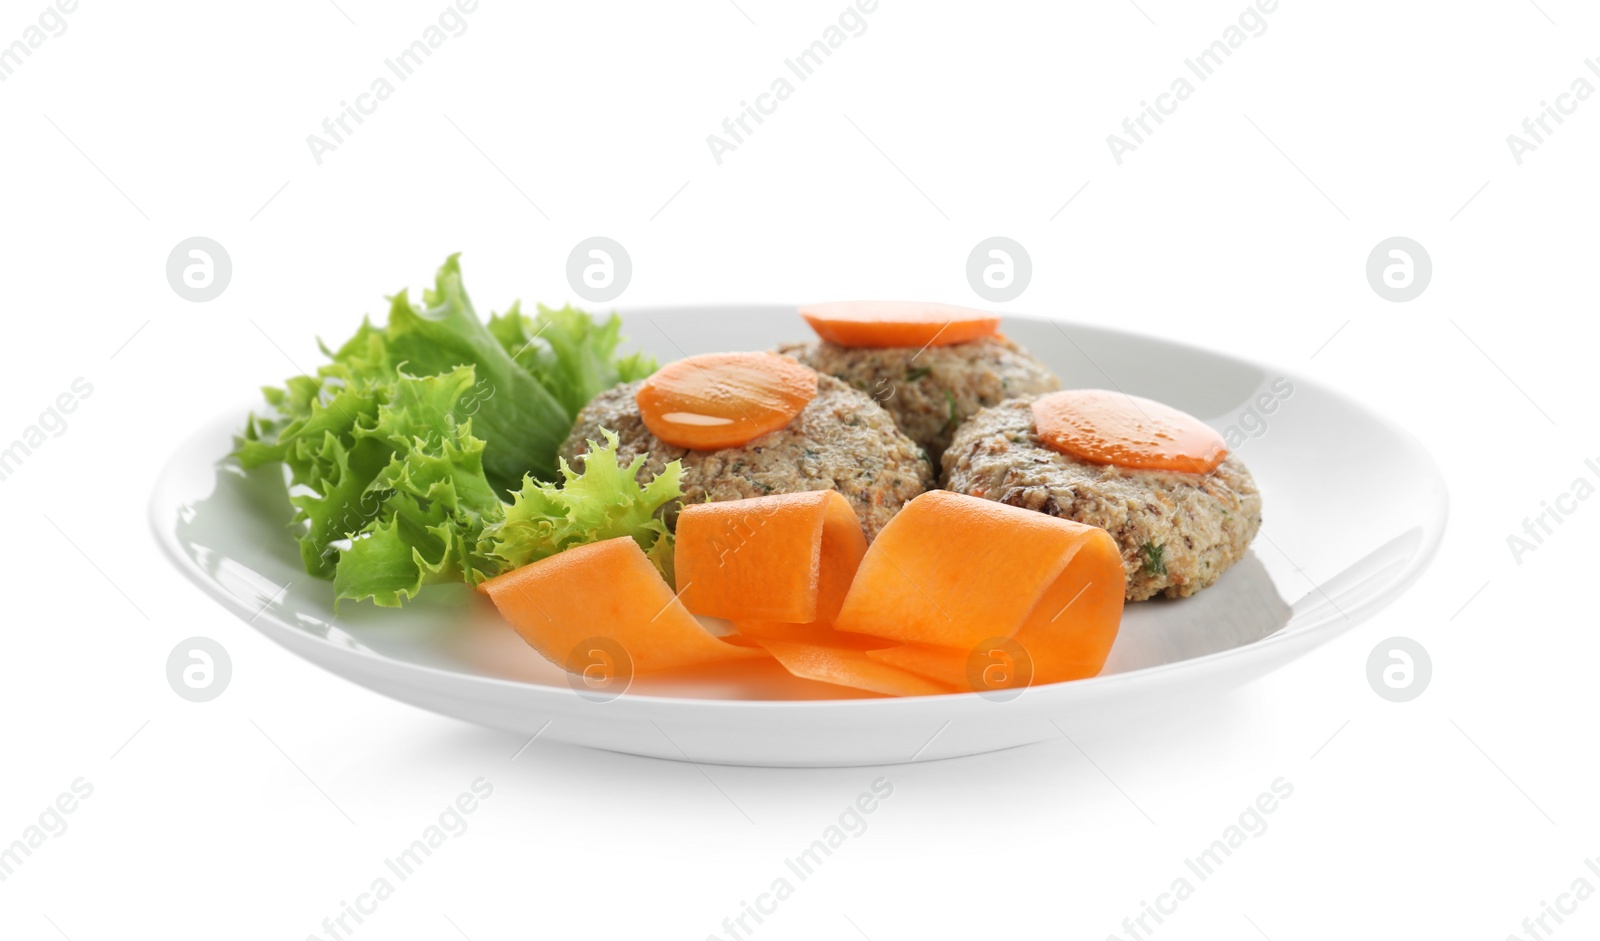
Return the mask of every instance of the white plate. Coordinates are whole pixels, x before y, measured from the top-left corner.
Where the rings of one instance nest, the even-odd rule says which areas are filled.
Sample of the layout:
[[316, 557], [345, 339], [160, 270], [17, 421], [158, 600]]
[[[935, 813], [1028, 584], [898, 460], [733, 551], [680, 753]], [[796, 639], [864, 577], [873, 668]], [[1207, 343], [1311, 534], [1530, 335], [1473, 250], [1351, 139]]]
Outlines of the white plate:
[[[1154, 338], [1033, 318], [1008, 317], [1002, 329], [1053, 368], [1068, 387], [1117, 388], [1172, 404], [1223, 428], [1251, 434], [1234, 451], [1248, 464], [1264, 496], [1264, 526], [1249, 555], [1212, 587], [1189, 599], [1130, 604], [1105, 672], [1094, 679], [1036, 687], [1003, 704], [972, 694], [896, 699], [823, 699], [833, 688], [788, 677], [774, 664], [757, 676], [712, 671], [689, 679], [637, 679], [627, 694], [609, 703], [580, 698], [560, 670], [539, 657], [466, 588], [433, 587], [402, 611], [347, 604], [335, 615], [331, 584], [306, 575], [288, 532], [284, 485], [275, 467], [246, 475], [224, 458], [245, 415], [240, 408], [198, 432], [174, 455], [156, 487], [150, 512], [157, 537], [174, 564], [202, 589], [264, 634], [313, 663], [392, 698], [490, 727], [628, 753], [701, 762], [781, 766], [864, 765], [983, 753], [1056, 737], [1056, 724], [1092, 711], [1145, 709], [1213, 696], [1276, 668], [1369, 616], [1412, 582], [1439, 544], [1447, 514], [1446, 490], [1435, 465], [1418, 443], [1387, 420], [1331, 390], [1282, 371]], [[627, 336], [664, 361], [715, 350], [765, 349], [810, 333], [791, 307], [745, 306], [625, 312]], [[1267, 413], [1253, 404], [1282, 380], [1293, 389]]]

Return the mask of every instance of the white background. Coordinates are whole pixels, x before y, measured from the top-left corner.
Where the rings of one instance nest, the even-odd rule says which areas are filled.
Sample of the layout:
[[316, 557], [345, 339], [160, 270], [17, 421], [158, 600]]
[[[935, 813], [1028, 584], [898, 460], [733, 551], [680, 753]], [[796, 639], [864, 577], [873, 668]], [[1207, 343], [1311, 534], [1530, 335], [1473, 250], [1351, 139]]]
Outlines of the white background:
[[[835, 19], [845, 2], [483, 3], [452, 38], [319, 167], [304, 140], [435, 19], [444, 2], [84, 3], [0, 88], [0, 262], [5, 300], [0, 438], [8, 442], [78, 376], [95, 387], [68, 425], [0, 486], [6, 599], [0, 661], [0, 843], [14, 839], [78, 777], [94, 794], [0, 888], [0, 938], [307, 938], [478, 776], [496, 788], [456, 837], [355, 932], [358, 939], [706, 938], [881, 774], [896, 790], [857, 836], [756, 931], [755, 938], [1108, 937], [1280, 775], [1295, 791], [1256, 836], [1154, 932], [1157, 938], [1506, 937], [1579, 876], [1600, 847], [1594, 792], [1596, 503], [1587, 503], [1519, 566], [1505, 540], [1600, 457], [1594, 416], [1597, 101], [1585, 102], [1519, 167], [1504, 140], [1600, 57], [1600, 14], [1578, 0], [1316, 4], [1289, 0], [1120, 167], [1104, 141], [1244, 10], [1244, 1], [954, 4], [889, 0], [720, 167], [704, 141]], [[1085, 715], [1065, 740], [983, 757], [871, 770], [696, 768], [537, 742], [512, 762], [521, 741], [387, 701], [294, 659], [191, 590], [156, 553], [144, 520], [147, 492], [164, 457], [194, 426], [316, 358], [315, 335], [335, 340], [458, 249], [479, 307], [570, 298], [562, 266], [573, 243], [598, 233], [628, 246], [635, 276], [620, 305], [904, 295], [975, 304], [963, 263], [979, 238], [1005, 234], [1032, 251], [1034, 282], [1011, 307], [1154, 333], [1277, 363], [1333, 383], [1414, 431], [1444, 466], [1454, 499], [1446, 545], [1419, 585], [1377, 617], [1264, 681], [1156, 721]], [[1421, 699], [1398, 706], [1375, 697], [1363, 675], [1368, 651], [1399, 633], [1431, 650], [1435, 678]], [[1366, 254], [1390, 235], [1415, 237], [1432, 253], [1434, 282], [1417, 301], [1386, 303], [1365, 282]], [[202, 633], [232, 652], [233, 685], [212, 704], [182, 702], [163, 677], [169, 649]], [[163, 275], [170, 248], [192, 234], [216, 238], [232, 253], [234, 281], [217, 301], [179, 299]], [[0, 3], [0, 44], [21, 37], [44, 0]], [[1556, 935], [1600, 932], [1600, 901], [1586, 901]]]

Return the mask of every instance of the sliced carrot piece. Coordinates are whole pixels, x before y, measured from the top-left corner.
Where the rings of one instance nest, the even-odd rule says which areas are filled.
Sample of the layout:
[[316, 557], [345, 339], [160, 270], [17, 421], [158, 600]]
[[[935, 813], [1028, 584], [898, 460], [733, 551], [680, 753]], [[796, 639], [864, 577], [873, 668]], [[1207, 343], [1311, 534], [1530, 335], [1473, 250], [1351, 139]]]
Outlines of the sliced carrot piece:
[[784, 355], [762, 352], [700, 354], [668, 364], [644, 381], [635, 396], [644, 425], [658, 438], [674, 446], [698, 450], [712, 450], [742, 446], [763, 435], [787, 426], [817, 394], [817, 375], [812, 369]]
[[1020, 646], [1030, 663], [1034, 682], [1054, 682], [1098, 674], [1116, 636], [1122, 612], [1124, 573], [1116, 544], [1104, 530], [1015, 507], [947, 491], [932, 491], [915, 498], [881, 531], [864, 558], [835, 624], [838, 630], [890, 638], [919, 650], [870, 651], [863, 656], [967, 689], [974, 689], [966, 675], [968, 657], [984, 643], [1004, 638]]
[[1198, 418], [1152, 399], [1103, 390], [1068, 390], [1040, 396], [1031, 406], [1037, 436], [1044, 445], [1081, 461], [1140, 469], [1209, 473], [1225, 459], [1229, 452], [1221, 435]]
[[968, 672], [971, 652], [959, 649], [911, 644], [876, 649], [866, 652], [869, 658], [934, 680], [956, 689], [967, 691], [970, 687]]
[[683, 603], [692, 613], [737, 621], [818, 622], [828, 627], [838, 612], [868, 544], [851, 503], [835, 490], [821, 490], [686, 506], [680, 513], [676, 534], [675, 569]]
[[870, 659], [865, 651], [837, 647], [792, 643], [768, 642], [763, 646], [790, 672], [800, 677], [892, 696], [934, 695], [954, 692], [951, 688], [891, 665]]
[[819, 623], [800, 624], [764, 621], [740, 621], [735, 623], [736, 633], [728, 636], [729, 642], [747, 642], [761, 644], [771, 642], [804, 644], [864, 650], [873, 650], [898, 646], [897, 642], [884, 638], [834, 630], [831, 624]]
[[1125, 580], [1119, 546], [1105, 530], [1085, 527], [1086, 531], [1064, 569], [1011, 639], [1033, 659], [1035, 682], [1056, 682], [1095, 676], [1103, 668], [1118, 633], [1125, 599]]
[[868, 546], [853, 508], [839, 493], [829, 490], [693, 505], [683, 509], [678, 521], [675, 566], [684, 606], [696, 614], [733, 620], [737, 632], [728, 642], [754, 645], [768, 652], [795, 676], [888, 695], [919, 695], [950, 692], [951, 688], [895, 666], [869, 659], [865, 651], [897, 645], [893, 639], [836, 631], [833, 625]]
[[763, 656], [760, 651], [728, 643], [709, 634], [677, 598], [635, 540], [626, 536], [574, 547], [484, 582], [483, 590], [521, 637], [547, 659], [564, 668], [582, 642], [598, 636], [616, 642], [627, 653], [633, 673], [644, 673], [701, 663]]
[[872, 348], [942, 346], [966, 342], [996, 333], [1000, 318], [997, 314], [944, 304], [930, 303], [883, 301], [843, 301], [809, 305], [800, 308], [799, 313], [822, 339], [843, 346]]
[[[1008, 644], [979, 645], [972, 650], [914, 644], [868, 649], [868, 657], [964, 690], [995, 690], [1041, 682], [1055, 682], [1094, 676], [1102, 669], [1118, 632], [1121, 600], [1113, 595], [1123, 590], [1115, 578], [1096, 577], [1113, 561], [1121, 562], [1115, 542], [1108, 537], [1085, 540], [1064, 573], [1053, 583]], [[1050, 651], [1043, 678], [1036, 671], [1033, 650]], [[1108, 607], [1119, 611], [1114, 617], [1104, 613]], [[835, 636], [854, 636], [835, 631]]]
[[948, 491], [932, 491], [915, 498], [892, 519], [869, 548], [836, 624], [840, 629], [883, 636], [910, 643], [966, 649], [986, 638], [1012, 636], [1059, 572], [1080, 531], [1089, 528], [1044, 514]]

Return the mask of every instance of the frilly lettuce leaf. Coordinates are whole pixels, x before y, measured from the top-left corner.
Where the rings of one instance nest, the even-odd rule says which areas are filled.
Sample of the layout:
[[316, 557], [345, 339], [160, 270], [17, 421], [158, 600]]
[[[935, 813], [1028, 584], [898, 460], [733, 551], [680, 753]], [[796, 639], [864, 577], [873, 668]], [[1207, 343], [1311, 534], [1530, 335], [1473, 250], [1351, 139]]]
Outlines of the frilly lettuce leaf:
[[638, 455], [625, 468], [618, 463], [618, 436], [604, 429], [605, 444], [589, 441], [582, 474], [576, 473], [562, 459], [561, 472], [565, 481], [561, 486], [528, 479], [500, 520], [486, 528], [479, 540], [477, 552], [502, 570], [510, 570], [558, 553], [573, 546], [623, 536], [633, 537], [670, 585], [675, 582], [671, 562], [673, 537], [656, 512], [670, 502], [681, 498], [681, 462], [673, 461], [645, 486], [637, 483], [637, 475], [647, 457]]
[[516, 362], [534, 374], [547, 379], [546, 385], [573, 415], [598, 394], [620, 383], [645, 378], [656, 370], [655, 360], [640, 353], [618, 358], [615, 354], [621, 340], [621, 319], [614, 312], [602, 322], [571, 306], [556, 309], [537, 304], [537, 315], [528, 318], [516, 303], [503, 315], [492, 315], [487, 328]]
[[542, 479], [554, 479], [556, 451], [571, 428], [578, 409], [566, 407], [553, 391], [557, 377], [537, 375], [518, 365], [475, 313], [461, 285], [457, 256], [452, 256], [440, 270], [434, 290], [424, 292], [425, 308], [415, 308], [403, 292], [392, 299], [387, 334], [387, 353], [393, 368], [419, 375], [434, 374], [464, 363], [476, 367], [477, 386], [458, 406], [464, 417], [472, 417], [481, 437], [492, 445], [484, 455], [485, 474], [499, 490], [513, 491], [528, 472]]
[[[534, 525], [538, 498], [569, 516], [559, 528], [562, 546], [624, 534], [632, 535], [657, 556], [671, 551], [660, 522], [615, 508], [596, 513], [589, 501], [626, 495], [615, 460], [597, 476], [573, 474], [555, 455], [583, 404], [606, 387], [653, 372], [655, 362], [641, 356], [615, 357], [621, 322], [613, 315], [600, 324], [571, 307], [526, 318], [517, 306], [486, 324], [478, 319], [462, 286], [458, 256], [449, 257], [417, 307], [403, 291], [391, 298], [387, 324], [366, 322], [338, 349], [322, 348], [331, 362], [264, 392], [272, 414], [251, 417], [237, 442], [236, 457], [245, 469], [276, 463], [286, 465], [303, 563], [311, 574], [333, 579], [337, 597], [397, 607], [431, 582], [478, 582], [508, 569], [507, 557], [487, 555], [486, 528], [503, 532], [508, 511], [518, 514], [519, 526]], [[645, 488], [656, 507], [678, 495], [674, 479]], [[559, 477], [576, 490], [570, 495], [547, 483]]]
[[414, 596], [425, 583], [466, 580], [471, 585], [496, 572], [475, 553], [477, 539], [486, 524], [498, 519], [504, 507], [484, 478], [481, 460], [485, 442], [471, 436], [470, 421], [462, 426], [455, 440], [444, 440], [437, 451], [425, 447], [424, 439], [414, 438], [408, 448], [397, 453], [369, 486], [369, 493], [387, 494], [373, 525], [340, 553], [333, 580], [339, 600], [370, 598], [379, 605], [396, 606]]

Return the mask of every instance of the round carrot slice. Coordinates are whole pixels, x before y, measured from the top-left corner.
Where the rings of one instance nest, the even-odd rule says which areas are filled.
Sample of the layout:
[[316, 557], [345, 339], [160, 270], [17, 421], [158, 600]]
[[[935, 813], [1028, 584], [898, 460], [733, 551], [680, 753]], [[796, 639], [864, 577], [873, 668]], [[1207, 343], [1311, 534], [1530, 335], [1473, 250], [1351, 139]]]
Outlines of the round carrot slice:
[[812, 369], [786, 356], [763, 352], [701, 354], [668, 364], [646, 379], [635, 395], [644, 424], [657, 437], [670, 445], [697, 450], [712, 450], [742, 446], [761, 436], [787, 426], [816, 395], [818, 376]]
[[842, 346], [870, 348], [944, 346], [965, 342], [995, 334], [999, 323], [997, 314], [939, 303], [880, 301], [844, 301], [815, 304], [800, 308], [799, 313], [822, 339]]
[[1033, 402], [1032, 411], [1036, 434], [1044, 445], [1083, 462], [1139, 469], [1207, 473], [1215, 469], [1229, 454], [1221, 434], [1195, 417], [1154, 400], [1103, 390], [1069, 390], [1044, 395]]

